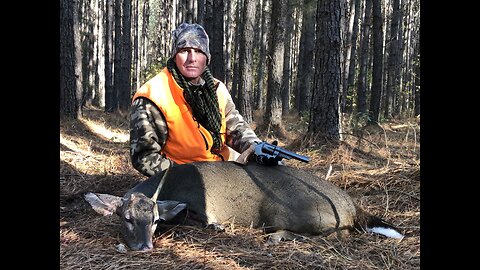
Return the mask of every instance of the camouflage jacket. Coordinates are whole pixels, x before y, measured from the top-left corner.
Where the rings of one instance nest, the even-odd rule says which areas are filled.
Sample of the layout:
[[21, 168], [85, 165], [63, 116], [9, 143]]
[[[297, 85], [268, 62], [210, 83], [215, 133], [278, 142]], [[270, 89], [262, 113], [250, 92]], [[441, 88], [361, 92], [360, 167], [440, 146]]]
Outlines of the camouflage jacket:
[[[152, 176], [158, 172], [168, 168], [174, 164], [171, 160], [162, 155], [161, 151], [168, 137], [168, 128], [164, 117], [162, 113], [153, 102], [146, 98], [138, 97], [132, 104], [130, 115], [130, 156], [133, 167], [146, 176]], [[252, 143], [261, 141], [256, 135], [249, 125], [238, 111], [231, 97], [229, 95], [225, 110], [225, 116], [227, 132], [227, 137], [226, 144], [236, 151], [241, 153], [247, 149]]]

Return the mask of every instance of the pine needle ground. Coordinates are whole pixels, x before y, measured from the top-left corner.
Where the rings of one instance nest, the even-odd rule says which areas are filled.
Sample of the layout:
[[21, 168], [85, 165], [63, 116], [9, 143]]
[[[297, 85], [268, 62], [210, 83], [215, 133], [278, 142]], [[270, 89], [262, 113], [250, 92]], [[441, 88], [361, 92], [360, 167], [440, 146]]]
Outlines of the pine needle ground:
[[[331, 238], [313, 237], [298, 241], [288, 241], [275, 245], [268, 244], [265, 240], [266, 236], [261, 230], [239, 226], [233, 222], [225, 224], [226, 230], [222, 232], [191, 226], [163, 226], [160, 233], [154, 237], [154, 250], [150, 252], [121, 252], [115, 247], [123, 242], [119, 234], [120, 225], [118, 216], [104, 217], [94, 212], [83, 198], [83, 194], [90, 191], [114, 194], [119, 196], [145, 177], [134, 170], [129, 161], [128, 132], [128, 120], [124, 114], [108, 114], [95, 109], [88, 109], [81, 120], [60, 122], [60, 244], [60, 269], [67, 269], [383, 269], [420, 269], [420, 128], [417, 120], [384, 123], [376, 130], [345, 131], [344, 140], [339, 146], [316, 145], [299, 139], [306, 129], [306, 125], [298, 116], [285, 117], [285, 126], [291, 138], [278, 143], [312, 159], [308, 164], [293, 160], [285, 161], [288, 165], [303, 168], [327, 179], [345, 190], [365, 209], [398, 226], [406, 236], [402, 240], [390, 239], [379, 235], [357, 232], [342, 240]], [[260, 133], [259, 137], [270, 142], [276, 138]]]

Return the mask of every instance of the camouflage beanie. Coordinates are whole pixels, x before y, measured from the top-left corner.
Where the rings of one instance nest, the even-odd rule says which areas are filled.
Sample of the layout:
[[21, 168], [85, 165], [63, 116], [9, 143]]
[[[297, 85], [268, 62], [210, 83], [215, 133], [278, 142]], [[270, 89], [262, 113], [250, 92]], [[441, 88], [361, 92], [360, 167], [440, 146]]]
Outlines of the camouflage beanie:
[[173, 38], [172, 55], [172, 59], [180, 49], [189, 47], [198, 49], [202, 51], [207, 57], [207, 64], [209, 64], [211, 57], [209, 49], [209, 38], [206, 32], [202, 26], [198, 24], [194, 24], [182, 23], [172, 33]]

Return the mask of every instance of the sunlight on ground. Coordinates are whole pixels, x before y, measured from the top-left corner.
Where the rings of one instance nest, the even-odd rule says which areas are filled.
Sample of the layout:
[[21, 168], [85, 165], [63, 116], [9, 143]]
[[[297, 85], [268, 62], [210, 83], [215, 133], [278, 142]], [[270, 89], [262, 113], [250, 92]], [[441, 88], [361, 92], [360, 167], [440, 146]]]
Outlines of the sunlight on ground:
[[[60, 144], [65, 146], [74, 151], [82, 151], [77, 145], [77, 143], [73, 142], [73, 141], [66, 138], [61, 134], [60, 135]], [[62, 152], [61, 150], [60, 152]]]
[[129, 135], [116, 132], [113, 132], [107, 129], [102, 125], [89, 120], [81, 119], [80, 121], [84, 123], [92, 132], [106, 139], [110, 140], [114, 142], [127, 142], [129, 139]]
[[[124, 162], [128, 155], [128, 149], [125, 150], [128, 145], [129, 137], [128, 130], [120, 128], [110, 128], [104, 119], [93, 120], [85, 118], [78, 120], [77, 124], [72, 125], [71, 131], [67, 132], [67, 127], [60, 135], [60, 144], [62, 147], [60, 153], [60, 159], [67, 164], [76, 170], [85, 174], [101, 174], [107, 172], [120, 172], [122, 168], [128, 168], [128, 166], [123, 166]], [[74, 132], [81, 132], [78, 130], [81, 130], [90, 136], [82, 136], [82, 134], [75, 135]], [[108, 144], [117, 145], [111, 149]]]

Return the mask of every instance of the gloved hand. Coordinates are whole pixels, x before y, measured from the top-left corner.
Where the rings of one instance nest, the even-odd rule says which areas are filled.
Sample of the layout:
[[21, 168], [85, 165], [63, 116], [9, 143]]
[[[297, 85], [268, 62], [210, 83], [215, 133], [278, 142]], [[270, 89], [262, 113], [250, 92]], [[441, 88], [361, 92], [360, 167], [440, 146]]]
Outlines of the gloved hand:
[[[263, 165], [269, 166], [273, 166], [281, 164], [281, 158], [272, 156], [267, 154], [259, 154], [257, 153], [262, 153], [261, 147], [263, 147], [259, 144], [258, 143], [255, 147], [255, 150], [253, 155], [251, 156], [254, 156], [256, 162]], [[276, 145], [279, 142], [275, 141], [272, 144]]]

